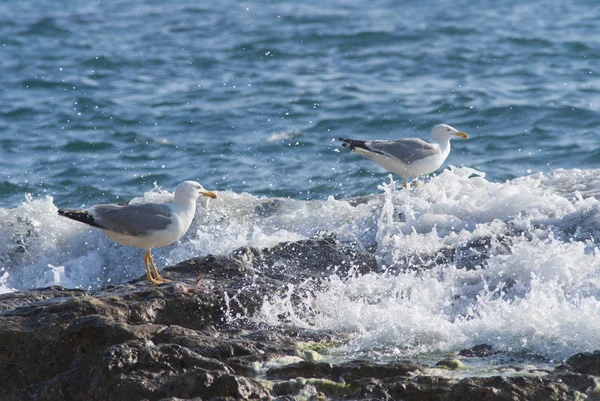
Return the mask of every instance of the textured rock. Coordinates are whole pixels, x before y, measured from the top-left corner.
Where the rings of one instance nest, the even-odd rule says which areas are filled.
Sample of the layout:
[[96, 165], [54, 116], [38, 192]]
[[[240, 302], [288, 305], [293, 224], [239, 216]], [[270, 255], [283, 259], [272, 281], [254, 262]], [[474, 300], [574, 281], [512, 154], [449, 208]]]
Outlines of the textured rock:
[[496, 354], [494, 352], [491, 345], [484, 344], [480, 344], [468, 349], [464, 349], [459, 352], [459, 356], [470, 357], [485, 357]]
[[589, 374], [597, 376], [600, 376], [600, 351], [596, 351], [593, 353], [581, 353], [571, 356], [566, 362], [568, 366], [572, 367], [573, 370], [580, 373]]
[[[567, 383], [571, 378], [561, 375], [550, 375], [541, 377], [504, 377], [500, 376], [479, 378], [466, 378], [453, 385], [446, 400], [451, 401], [508, 400], [544, 401], [549, 400], [574, 400], [581, 399], [581, 393], [578, 389], [570, 387]], [[583, 391], [586, 391], [595, 387], [595, 378], [589, 377], [584, 379]]]
[[[310, 345], [343, 343], [348, 333], [300, 329], [295, 327], [260, 327], [247, 319], [260, 308], [264, 298], [278, 292], [288, 284], [312, 280], [316, 290], [322, 280], [334, 274], [342, 278], [377, 270], [373, 255], [356, 251], [329, 238], [280, 244], [270, 249], [243, 248], [228, 256], [208, 256], [192, 259], [166, 269], [163, 273], [172, 283], [153, 287], [144, 279], [91, 292], [57, 287], [0, 295], [0, 399], [12, 401], [31, 400], [247, 400], [344, 399], [365, 400], [567, 400], [592, 399], [599, 384], [599, 354], [578, 354], [569, 359], [565, 365], [555, 370], [519, 372], [520, 376], [470, 377], [462, 378], [433, 376], [430, 366], [404, 361], [385, 363], [358, 360], [335, 364], [325, 361]], [[460, 354], [473, 358], [494, 355], [489, 346], [479, 346]]]

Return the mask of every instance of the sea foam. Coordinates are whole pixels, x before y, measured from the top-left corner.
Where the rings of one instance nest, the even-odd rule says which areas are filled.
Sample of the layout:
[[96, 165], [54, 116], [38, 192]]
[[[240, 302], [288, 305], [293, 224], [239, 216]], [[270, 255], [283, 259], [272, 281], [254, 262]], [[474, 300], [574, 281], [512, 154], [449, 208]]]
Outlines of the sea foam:
[[[332, 277], [321, 290], [297, 304], [290, 302], [292, 291], [266, 301], [256, 320], [277, 325], [277, 316], [293, 316], [292, 324], [314, 328], [344, 330], [355, 333], [355, 339], [340, 352], [363, 352], [405, 356], [453, 351], [483, 343], [493, 345], [496, 350], [537, 355], [550, 359], [561, 359], [578, 352], [596, 350], [600, 335], [600, 256], [597, 249], [599, 204], [593, 196], [599, 188], [582, 179], [582, 172], [559, 170], [548, 175], [537, 174], [502, 183], [487, 182], [477, 171], [464, 168], [445, 171], [420, 188], [399, 191], [395, 181], [381, 185], [385, 197], [376, 224], [377, 253], [382, 271], [357, 277], [344, 278]], [[457, 251], [478, 243], [483, 256], [469, 264], [457, 263]], [[563, 189], [574, 186], [584, 187], [588, 197]], [[456, 251], [454, 259], [446, 256], [449, 251]], [[295, 292], [302, 293], [307, 289], [295, 288]]]

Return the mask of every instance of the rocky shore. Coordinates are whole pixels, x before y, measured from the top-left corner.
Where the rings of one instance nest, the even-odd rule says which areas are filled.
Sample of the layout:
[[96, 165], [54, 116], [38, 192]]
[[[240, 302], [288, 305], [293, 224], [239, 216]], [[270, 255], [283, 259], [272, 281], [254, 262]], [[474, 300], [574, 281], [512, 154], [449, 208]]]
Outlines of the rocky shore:
[[[332, 363], [326, 359], [327, 347], [348, 341], [348, 333], [310, 330], [289, 326], [270, 327], [254, 323], [250, 318], [261, 306], [265, 297], [284, 291], [287, 285], [310, 280], [316, 289], [322, 280], [336, 273], [342, 278], [378, 270], [373, 254], [358, 251], [329, 237], [292, 243], [283, 243], [268, 249], [243, 248], [227, 256], [203, 256], [163, 269], [163, 275], [173, 282], [159, 286], [151, 285], [144, 279], [91, 291], [54, 287], [0, 295], [0, 400], [240, 400], [245, 399], [268, 400], [482, 400], [600, 400], [600, 353], [574, 355], [564, 363], [551, 368], [507, 368], [506, 373], [481, 377], [452, 374], [467, 360], [490, 357], [494, 351], [485, 343], [470, 350], [458, 350], [455, 358], [445, 359], [432, 366], [408, 361], [385, 363], [361, 360]], [[471, 261], [470, 255], [444, 255]]]

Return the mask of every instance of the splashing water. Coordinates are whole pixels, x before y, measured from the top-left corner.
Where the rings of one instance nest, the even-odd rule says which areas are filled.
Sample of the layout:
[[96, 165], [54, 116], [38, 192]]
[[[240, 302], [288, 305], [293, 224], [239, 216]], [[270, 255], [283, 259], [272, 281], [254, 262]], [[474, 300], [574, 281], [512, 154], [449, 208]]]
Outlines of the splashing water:
[[[483, 343], [492, 344], [496, 350], [532, 354], [551, 359], [562, 359], [576, 352], [595, 350], [600, 339], [600, 258], [597, 248], [599, 207], [597, 199], [564, 190], [586, 180], [580, 171], [557, 171], [547, 176], [539, 174], [503, 183], [490, 183], [475, 171], [463, 168], [444, 172], [423, 187], [399, 192], [395, 181], [380, 186], [385, 195], [376, 223], [377, 254], [383, 272], [348, 278], [331, 277], [323, 288], [297, 305], [290, 303], [291, 293], [269, 299], [256, 319], [278, 325], [277, 315], [293, 316], [292, 324], [312, 328], [345, 330], [356, 333], [356, 338], [339, 352], [371, 352], [378, 350], [380, 354], [410, 356], [426, 353], [454, 351]], [[587, 186], [590, 193], [598, 190]]]
[[[382, 355], [411, 355], [449, 351], [485, 343], [493, 345], [495, 349], [559, 359], [581, 351], [595, 350], [600, 339], [600, 258], [597, 247], [600, 236], [600, 203], [595, 197], [600, 190], [596, 171], [558, 170], [546, 175], [536, 174], [501, 183], [488, 182], [482, 173], [468, 168], [450, 168], [417, 188], [400, 190], [393, 178], [379, 187], [383, 194], [352, 200], [303, 201], [274, 198], [259, 198], [246, 193], [220, 192], [218, 200], [201, 200], [193, 226], [178, 244], [154, 250], [159, 267], [204, 254], [227, 254], [241, 246], [270, 247], [281, 241], [297, 241], [325, 232], [334, 233], [341, 242], [351, 242], [362, 250], [375, 249], [381, 271], [360, 276], [332, 277], [316, 292], [311, 284], [290, 285], [284, 293], [267, 299], [253, 320], [274, 325], [291, 324], [303, 327], [343, 330], [355, 333], [354, 340], [345, 347], [344, 352], [377, 352]], [[15, 209], [0, 209], [0, 291], [5, 292], [55, 284], [81, 288], [96, 288], [110, 282], [122, 282], [143, 275], [142, 250], [115, 245], [98, 230], [58, 217], [52, 197], [28, 199]], [[156, 187], [135, 201], [169, 201], [173, 195]], [[238, 302], [233, 294], [229, 302]], [[284, 323], [277, 316], [287, 316]]]

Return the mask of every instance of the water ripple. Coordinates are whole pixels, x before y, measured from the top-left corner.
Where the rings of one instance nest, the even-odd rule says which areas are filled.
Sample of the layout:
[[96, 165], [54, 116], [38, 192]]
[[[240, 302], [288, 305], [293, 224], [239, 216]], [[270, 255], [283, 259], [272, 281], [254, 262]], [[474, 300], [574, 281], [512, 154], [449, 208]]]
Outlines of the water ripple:
[[[167, 188], [180, 182], [181, 176], [200, 175], [208, 187], [299, 197], [356, 196], [375, 192], [386, 173], [370, 162], [347, 153], [330, 139], [342, 136], [367, 138], [427, 137], [433, 125], [446, 122], [468, 131], [472, 139], [455, 144], [448, 163], [478, 167], [492, 180], [504, 180], [520, 174], [584, 164], [597, 169], [600, 84], [595, 79], [600, 49], [593, 34], [600, 11], [577, 3], [547, 4], [506, 2], [490, 4], [445, 1], [428, 4], [409, 2], [401, 5], [390, 0], [319, 3], [258, 0], [252, 4], [216, 3], [210, 7], [186, 2], [170, 2], [168, 14], [162, 3], [133, 0], [116, 8], [106, 3], [84, 3], [68, 0], [60, 9], [48, 0], [0, 5], [0, 64], [5, 82], [0, 92], [0, 171], [12, 180], [28, 181], [35, 192], [42, 186], [59, 198], [70, 194], [74, 183], [91, 192], [73, 195], [81, 203], [88, 196], [110, 197], [105, 188], [137, 193], [147, 188], [149, 174]], [[23, 197], [8, 189], [0, 193], [0, 203], [10, 206]], [[301, 131], [303, 135], [270, 143], [266, 139]], [[339, 171], [353, 180], [334, 178]], [[535, 24], [525, 16], [537, 15]]]
[[29, 35], [42, 36], [63, 36], [71, 33], [69, 30], [62, 28], [58, 22], [53, 18], [47, 17], [41, 19], [34, 23], [29, 26], [25, 34]]

